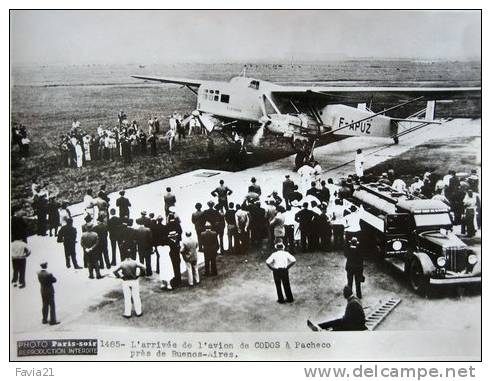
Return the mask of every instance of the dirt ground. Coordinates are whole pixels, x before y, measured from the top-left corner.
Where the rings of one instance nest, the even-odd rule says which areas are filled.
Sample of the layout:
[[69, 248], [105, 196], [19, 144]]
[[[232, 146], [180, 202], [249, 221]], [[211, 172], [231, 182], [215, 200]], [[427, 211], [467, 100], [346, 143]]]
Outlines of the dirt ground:
[[[264, 262], [269, 254], [268, 250], [260, 250], [246, 255], [225, 255], [218, 258], [218, 276], [202, 278], [201, 284], [196, 287], [187, 287], [186, 276], [183, 276], [183, 287], [173, 291], [161, 291], [158, 279], [144, 279], [140, 281], [144, 315], [139, 318], [126, 319], [121, 316], [123, 308], [122, 290], [115, 290], [106, 295], [104, 301], [89, 308], [90, 314], [72, 323], [74, 327], [89, 320], [97, 327], [106, 325], [148, 329], [157, 329], [162, 332], [191, 331], [307, 331], [306, 318], [316, 321], [334, 318], [343, 313], [345, 305], [341, 290], [345, 283], [344, 256], [340, 251], [295, 254], [298, 263], [290, 270], [290, 279], [295, 300], [292, 304], [278, 304], [272, 275]], [[381, 301], [392, 297], [399, 298], [403, 301], [378, 328], [384, 330], [405, 330], [480, 329], [480, 287], [467, 287], [460, 289], [455, 287], [434, 289], [427, 297], [418, 296], [411, 290], [405, 277], [385, 264], [368, 258], [365, 265], [366, 281], [363, 285], [363, 303], [367, 314]]]
[[[316, 321], [333, 318], [343, 313], [345, 304], [341, 291], [345, 283], [344, 257], [341, 251], [306, 253], [296, 253], [297, 263], [289, 273], [295, 300], [293, 304], [277, 304], [274, 284], [271, 273], [264, 263], [270, 252], [264, 247], [245, 256], [233, 255], [220, 256], [218, 260], [219, 276], [202, 279], [201, 285], [194, 288], [186, 286], [171, 292], [161, 291], [157, 280], [145, 279], [141, 281], [142, 298], [145, 312], [143, 317], [127, 320], [122, 317], [123, 299], [122, 290], [116, 290], [106, 295], [103, 302], [90, 307], [92, 323], [103, 326], [108, 324], [142, 329], [153, 328], [163, 331], [305, 331], [307, 317]], [[404, 275], [383, 262], [378, 262], [368, 256], [365, 266], [366, 281], [363, 286], [365, 312], [369, 313], [379, 302], [392, 297], [401, 298], [401, 303], [377, 329], [382, 330], [458, 330], [462, 329], [481, 330], [481, 286], [433, 288], [427, 296], [416, 295], [411, 289]], [[403, 173], [420, 174], [428, 164], [435, 172], [443, 174], [452, 167], [458, 171], [466, 171], [480, 164], [480, 137], [469, 137], [464, 139], [449, 139], [433, 140], [425, 144], [417, 146], [398, 157], [389, 160], [371, 169], [376, 173], [383, 172], [389, 163]], [[467, 242], [480, 256], [481, 250], [481, 240], [479, 236]], [[73, 324], [83, 324], [82, 320]]]

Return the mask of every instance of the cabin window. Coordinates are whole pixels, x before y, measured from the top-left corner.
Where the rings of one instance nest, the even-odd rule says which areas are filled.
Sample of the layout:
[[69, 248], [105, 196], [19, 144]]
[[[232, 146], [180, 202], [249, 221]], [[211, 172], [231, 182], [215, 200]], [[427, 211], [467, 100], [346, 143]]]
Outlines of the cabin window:
[[249, 85], [249, 87], [254, 89], [257, 90], [259, 89], [259, 81], [255, 80], [252, 80]]
[[230, 96], [226, 94], [221, 94], [221, 99], [219, 100], [223, 103], [227, 103], [228, 105], [229, 101]]
[[214, 101], [218, 101], [219, 100], [219, 96], [217, 95], [214, 96]]

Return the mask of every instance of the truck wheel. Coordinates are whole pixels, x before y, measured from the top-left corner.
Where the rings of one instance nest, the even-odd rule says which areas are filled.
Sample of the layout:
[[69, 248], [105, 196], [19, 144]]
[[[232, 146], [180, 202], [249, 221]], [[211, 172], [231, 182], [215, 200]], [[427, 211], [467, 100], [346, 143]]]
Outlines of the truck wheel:
[[427, 291], [429, 284], [429, 277], [424, 274], [422, 267], [419, 261], [415, 258], [413, 258], [410, 263], [409, 268], [409, 279], [411, 287], [415, 292], [419, 294], [423, 294]]

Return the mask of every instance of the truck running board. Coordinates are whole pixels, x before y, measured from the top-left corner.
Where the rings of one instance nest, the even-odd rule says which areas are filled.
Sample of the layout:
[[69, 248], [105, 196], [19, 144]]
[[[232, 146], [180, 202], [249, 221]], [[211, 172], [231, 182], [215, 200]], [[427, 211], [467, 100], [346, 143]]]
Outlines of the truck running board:
[[374, 311], [366, 318], [366, 325], [368, 329], [372, 331], [376, 329], [376, 328], [394, 309], [402, 300], [398, 298], [391, 298], [378, 305]]

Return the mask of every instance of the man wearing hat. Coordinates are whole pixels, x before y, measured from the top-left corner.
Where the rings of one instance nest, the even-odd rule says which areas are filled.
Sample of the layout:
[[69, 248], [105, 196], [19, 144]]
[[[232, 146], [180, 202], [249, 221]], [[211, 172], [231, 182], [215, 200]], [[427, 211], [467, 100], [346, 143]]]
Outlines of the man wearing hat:
[[204, 256], [205, 262], [205, 276], [212, 275], [212, 276], [217, 275], [216, 258], [218, 249], [219, 249], [218, 237], [216, 232], [212, 230], [212, 225], [208, 220], [205, 224], [205, 231], [201, 233], [201, 240], [203, 247]]
[[50, 316], [49, 325], [55, 325], [60, 323], [56, 319], [55, 302], [54, 289], [53, 284], [57, 281], [55, 277], [49, 272], [47, 270], [48, 263], [44, 261], [40, 264], [41, 270], [37, 273], [40, 286], [42, 301], [42, 324], [48, 324], [48, 311]]
[[93, 225], [88, 225], [86, 231], [82, 233], [81, 240], [81, 245], [84, 251], [84, 267], [88, 267], [89, 274], [89, 278], [92, 279], [94, 278], [94, 272], [95, 270], [97, 280], [102, 278], [100, 273], [99, 266], [99, 247], [98, 249], [99, 241], [98, 235], [93, 229]]
[[282, 190], [282, 194], [285, 201], [287, 211], [288, 210], [290, 210], [291, 206], [291, 201], [290, 197], [291, 195], [294, 191], [294, 182], [290, 179], [290, 175], [288, 174], [286, 175], [285, 176], [285, 180], [283, 181]]
[[256, 178], [254, 177], [251, 178], [251, 183], [248, 188], [248, 192], [256, 193], [256, 194], [260, 196], [261, 194], [261, 188], [260, 186], [256, 184]]
[[151, 220], [148, 216], [147, 218], [147, 212], [145, 211], [141, 211], [141, 217], [138, 218], [134, 221], [139, 225], [143, 225], [147, 227], [149, 227]]
[[363, 307], [359, 299], [354, 296], [351, 289], [345, 286], [343, 290], [343, 295], [347, 301], [345, 312], [342, 318], [321, 323], [317, 325], [308, 320], [307, 321], [308, 327], [315, 331], [325, 330], [344, 331], [360, 331], [367, 330], [365, 323], [366, 322]]
[[353, 279], [355, 282], [356, 291], [356, 295], [360, 300], [362, 297], [361, 284], [364, 280], [363, 271], [364, 264], [363, 260], [363, 256], [360, 250], [359, 240], [355, 237], [352, 237], [349, 242], [345, 249], [345, 253], [346, 261], [345, 269], [347, 274], [347, 286], [351, 291], [353, 284]]
[[104, 269], [104, 263], [107, 269], [110, 269], [111, 263], [109, 258], [108, 247], [108, 228], [105, 222], [105, 218], [104, 214], [101, 215], [99, 215], [97, 219], [98, 223], [93, 227], [93, 231], [97, 233], [99, 241], [98, 247], [99, 259], [99, 267]]
[[[278, 298], [277, 302], [281, 304], [286, 302], [291, 303], [294, 301], [290, 286], [289, 277], [289, 268], [293, 266], [296, 262], [296, 259], [288, 252], [284, 250], [284, 246], [282, 242], [279, 242], [275, 244], [276, 251], [271, 254], [266, 261], [267, 266], [272, 270]], [[283, 297], [282, 284], [285, 293], [286, 299]]]
[[[113, 208], [111, 208], [110, 213], [110, 217], [109, 217], [107, 225], [109, 237], [111, 244], [111, 250], [112, 254], [111, 261], [111, 266], [116, 266], [116, 249], [118, 245], [119, 247], [119, 242], [121, 235], [122, 226], [122, 222], [120, 217], [116, 216], [116, 210]], [[120, 254], [121, 257], [121, 251]]]
[[138, 250], [139, 258], [139, 262], [145, 265], [147, 277], [152, 275], [151, 257], [153, 246], [153, 238], [151, 229], [146, 225], [142, 224], [145, 222], [138, 218], [137, 222], [138, 226], [134, 231], [134, 235], [136, 240]]
[[123, 219], [129, 219], [130, 215], [129, 207], [131, 207], [131, 203], [130, 202], [125, 196], [125, 191], [123, 190], [119, 192], [120, 197], [116, 200], [116, 205], [119, 209], [119, 217]]
[[79, 269], [83, 268], [78, 265], [76, 254], [76, 245], [77, 231], [75, 227], [73, 227], [73, 221], [70, 217], [66, 220], [66, 224], [61, 227], [58, 233], [57, 242], [63, 243], [67, 268], [71, 268], [71, 261], [75, 269]]
[[303, 253], [307, 251], [307, 242], [310, 251], [313, 247], [312, 233], [313, 227], [313, 222], [316, 215], [313, 211], [308, 208], [308, 203], [304, 202], [301, 210], [296, 213], [295, 217], [295, 221], [299, 224], [301, 245]]

